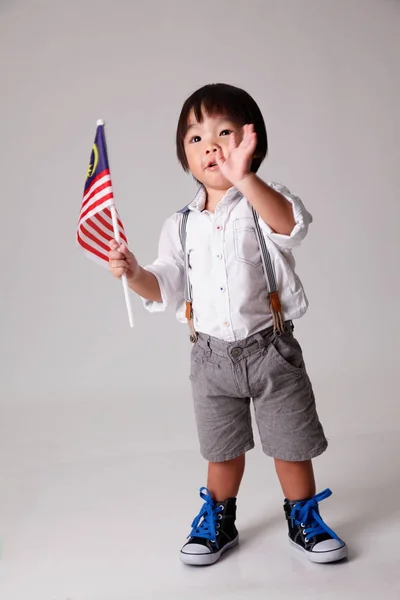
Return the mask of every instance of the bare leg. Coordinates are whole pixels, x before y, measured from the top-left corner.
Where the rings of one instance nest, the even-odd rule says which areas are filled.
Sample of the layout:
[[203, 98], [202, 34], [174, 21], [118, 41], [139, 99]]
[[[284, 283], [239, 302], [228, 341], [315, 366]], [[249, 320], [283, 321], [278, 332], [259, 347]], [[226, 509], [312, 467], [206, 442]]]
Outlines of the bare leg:
[[275, 464], [276, 470], [285, 498], [291, 501], [300, 500], [313, 497], [316, 491], [312, 462], [311, 460], [299, 462], [291, 462], [275, 459]]
[[208, 468], [208, 476], [207, 487], [215, 501], [223, 502], [229, 498], [236, 497], [238, 492], [243, 475], [245, 466], [245, 454], [239, 457], [228, 461], [216, 463], [210, 461]]

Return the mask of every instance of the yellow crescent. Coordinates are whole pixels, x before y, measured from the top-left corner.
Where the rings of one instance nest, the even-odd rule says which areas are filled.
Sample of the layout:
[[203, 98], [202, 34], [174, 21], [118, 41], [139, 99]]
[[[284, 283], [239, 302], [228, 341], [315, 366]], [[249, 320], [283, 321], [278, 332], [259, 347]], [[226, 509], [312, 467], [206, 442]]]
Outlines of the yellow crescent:
[[99, 158], [98, 151], [96, 144], [93, 144], [93, 145], [94, 163], [92, 169], [92, 173], [94, 173], [97, 167]]
[[94, 144], [92, 148], [93, 156], [93, 165], [90, 163], [88, 167], [87, 174], [87, 179], [91, 177], [95, 171], [97, 167], [98, 163], [98, 150], [96, 144]]

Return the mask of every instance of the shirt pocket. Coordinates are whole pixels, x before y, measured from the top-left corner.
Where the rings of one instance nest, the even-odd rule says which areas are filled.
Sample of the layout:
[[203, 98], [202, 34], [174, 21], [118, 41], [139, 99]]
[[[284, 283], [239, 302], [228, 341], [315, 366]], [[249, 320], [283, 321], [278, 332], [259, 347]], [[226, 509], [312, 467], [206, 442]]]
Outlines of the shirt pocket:
[[254, 267], [260, 265], [262, 261], [261, 254], [255, 229], [254, 225], [254, 221], [252, 218], [244, 217], [236, 219], [233, 224], [234, 228], [234, 240], [235, 256], [237, 261], [245, 263]]

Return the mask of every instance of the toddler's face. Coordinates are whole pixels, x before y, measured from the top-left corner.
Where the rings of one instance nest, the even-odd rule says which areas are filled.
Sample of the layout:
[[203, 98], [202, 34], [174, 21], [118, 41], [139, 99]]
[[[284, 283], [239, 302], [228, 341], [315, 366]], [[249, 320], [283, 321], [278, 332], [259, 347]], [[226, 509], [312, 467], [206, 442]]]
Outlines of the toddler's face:
[[208, 189], [225, 190], [233, 186], [222, 174], [218, 166], [216, 165], [215, 156], [217, 150], [220, 148], [225, 158], [228, 156], [229, 135], [233, 132], [235, 132], [238, 145], [242, 139], [242, 127], [234, 122], [229, 118], [223, 115], [212, 115], [214, 116], [203, 115], [203, 120], [200, 124], [196, 119], [193, 111], [189, 114], [188, 123], [188, 129], [184, 141], [184, 145], [190, 173]]

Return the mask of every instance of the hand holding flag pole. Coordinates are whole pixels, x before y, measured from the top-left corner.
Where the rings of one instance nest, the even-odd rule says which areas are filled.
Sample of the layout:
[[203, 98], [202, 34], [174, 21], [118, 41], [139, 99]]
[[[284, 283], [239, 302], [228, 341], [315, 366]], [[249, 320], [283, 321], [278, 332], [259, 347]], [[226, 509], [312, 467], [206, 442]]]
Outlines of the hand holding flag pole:
[[[104, 121], [98, 119], [95, 141], [93, 145], [85, 186], [84, 193], [77, 231], [77, 241], [88, 257], [108, 268], [108, 255], [110, 239], [114, 239], [119, 243], [123, 242], [127, 245], [127, 240], [123, 226], [115, 206], [104, 132]], [[130, 326], [134, 327], [132, 310], [130, 302], [129, 291], [126, 275], [121, 277]]]
[[[128, 314], [129, 323], [131, 328], [134, 328], [133, 315], [130, 301], [129, 290], [126, 274], [123, 274], [121, 277], [124, 293], [126, 306]], [[121, 241], [119, 233], [118, 221], [115, 206], [111, 206], [111, 213], [113, 225], [114, 233], [114, 237], [118, 245]]]

